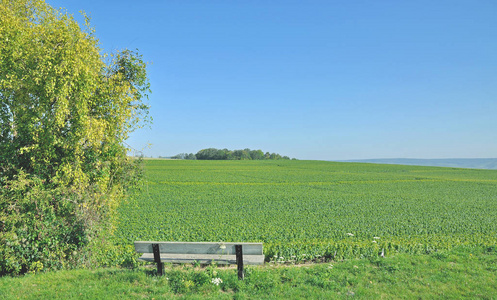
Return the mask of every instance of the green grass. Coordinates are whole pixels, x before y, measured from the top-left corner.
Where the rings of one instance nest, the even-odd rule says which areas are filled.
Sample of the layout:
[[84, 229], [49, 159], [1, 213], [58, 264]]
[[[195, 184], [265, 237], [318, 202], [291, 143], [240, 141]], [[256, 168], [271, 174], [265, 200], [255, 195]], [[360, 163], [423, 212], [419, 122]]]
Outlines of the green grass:
[[[330, 299], [347, 297], [398, 299], [496, 299], [497, 292], [497, 171], [407, 166], [301, 161], [191, 161], [147, 160], [145, 186], [119, 208], [120, 223], [117, 228], [115, 241], [120, 247], [118, 252], [108, 252], [110, 259], [117, 261], [121, 256], [131, 260], [136, 257], [132, 245], [135, 240], [193, 241], [259, 241], [264, 243], [264, 253], [271, 262], [259, 267], [247, 267], [246, 280], [238, 281], [234, 268], [209, 267], [202, 269], [187, 265], [177, 267], [167, 266], [165, 277], [157, 277], [153, 268], [144, 266], [133, 269], [105, 268], [93, 270], [72, 270], [28, 275], [20, 278], [0, 277], [0, 299], [109, 299], [127, 298], [136, 299], [261, 299], [288, 298]], [[320, 264], [291, 265], [310, 260], [328, 262]], [[218, 286], [212, 283], [214, 277], [223, 281]], [[387, 257], [379, 257], [382, 251]]]
[[[165, 277], [156, 277], [154, 269], [142, 267], [135, 269], [104, 268], [95, 270], [71, 270], [27, 275], [19, 278], [4, 277], [0, 279], [0, 296], [4, 299], [209, 299], [298, 299], [302, 298], [317, 299], [332, 299], [353, 296], [366, 299], [378, 298], [393, 299], [495, 299], [497, 295], [497, 253], [495, 247], [484, 251], [469, 251], [465, 248], [456, 248], [450, 251], [433, 253], [429, 255], [397, 254], [391, 257], [372, 259], [352, 259], [322, 264], [292, 265], [268, 264], [262, 267], [248, 267], [245, 281], [238, 281], [235, 268], [222, 268], [218, 267], [196, 268], [190, 265], [176, 266], [166, 266]], [[223, 281], [218, 286], [212, 283], [212, 278], [219, 278]]]
[[299, 261], [320, 258], [374, 258], [383, 251], [387, 256], [396, 253], [427, 254], [440, 250], [446, 251], [456, 246], [477, 247], [497, 245], [497, 171], [429, 167], [307, 161], [194, 161], [146, 160], [146, 186], [120, 208], [121, 221], [117, 231], [117, 244], [130, 245], [137, 240], [188, 241], [251, 241], [264, 243], [264, 252], [268, 260]]

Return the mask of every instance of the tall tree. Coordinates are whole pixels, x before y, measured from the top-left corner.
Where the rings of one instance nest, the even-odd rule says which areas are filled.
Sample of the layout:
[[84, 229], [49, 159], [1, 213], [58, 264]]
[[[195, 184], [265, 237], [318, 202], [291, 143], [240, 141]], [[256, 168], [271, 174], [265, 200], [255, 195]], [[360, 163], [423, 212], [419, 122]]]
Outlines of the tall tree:
[[103, 222], [110, 219], [136, 169], [134, 162], [126, 157], [127, 150], [123, 143], [131, 132], [142, 126], [147, 119], [148, 107], [144, 102], [150, 91], [145, 64], [136, 52], [127, 50], [104, 56], [87, 18], [83, 29], [69, 14], [54, 9], [41, 0], [0, 0], [0, 255], [5, 258], [0, 263], [0, 273], [19, 273], [47, 268], [57, 268], [74, 259], [72, 255], [96, 238]]

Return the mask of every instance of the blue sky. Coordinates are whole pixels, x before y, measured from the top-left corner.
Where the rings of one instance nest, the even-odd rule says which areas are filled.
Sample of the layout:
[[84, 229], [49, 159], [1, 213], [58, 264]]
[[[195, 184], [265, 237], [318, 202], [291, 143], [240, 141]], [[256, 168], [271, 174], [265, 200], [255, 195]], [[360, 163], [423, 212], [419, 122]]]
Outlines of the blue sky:
[[109, 52], [124, 48], [137, 49], [150, 64], [148, 69], [153, 92], [150, 96], [151, 114], [155, 120], [150, 129], [143, 129], [133, 134], [127, 143], [147, 156], [168, 156], [210, 147], [234, 149], [260, 149], [302, 159], [336, 160], [378, 158], [478, 158], [497, 157], [497, 12], [497, 0], [384, 1], [182, 1], [46, 0], [53, 7], [64, 7], [80, 21], [78, 11], [83, 10], [89, 14], [103, 50]]

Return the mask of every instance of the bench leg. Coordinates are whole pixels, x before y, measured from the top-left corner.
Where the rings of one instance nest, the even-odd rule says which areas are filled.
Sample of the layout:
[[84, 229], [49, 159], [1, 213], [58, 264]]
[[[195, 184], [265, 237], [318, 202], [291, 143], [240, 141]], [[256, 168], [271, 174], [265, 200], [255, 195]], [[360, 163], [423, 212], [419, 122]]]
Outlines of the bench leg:
[[236, 254], [236, 258], [238, 274], [238, 279], [243, 281], [244, 277], [243, 256], [242, 249], [242, 245], [235, 245]]
[[164, 264], [162, 261], [161, 263], [160, 254], [159, 244], [152, 244], [152, 247], [154, 255], [154, 260], [157, 264], [157, 273], [160, 277], [161, 276], [164, 274]]
[[163, 262], [159, 262], [158, 264], [157, 262], [157, 272], [159, 276], [163, 276], [164, 272], [164, 264]]

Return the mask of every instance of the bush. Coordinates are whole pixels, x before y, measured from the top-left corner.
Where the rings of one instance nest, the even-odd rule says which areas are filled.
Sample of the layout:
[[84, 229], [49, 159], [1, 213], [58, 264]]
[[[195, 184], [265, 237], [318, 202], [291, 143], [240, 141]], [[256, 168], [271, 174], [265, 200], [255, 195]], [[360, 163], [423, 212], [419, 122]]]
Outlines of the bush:
[[56, 269], [65, 267], [68, 261], [74, 258], [77, 250], [87, 242], [83, 220], [77, 213], [76, 204], [62, 195], [58, 189], [50, 190], [45, 188], [42, 180], [35, 178], [28, 178], [25, 173], [20, 173], [15, 180], [7, 181], [0, 191], [0, 218], [1, 222], [0, 241], [0, 254], [4, 259], [0, 261], [1, 274], [10, 273], [15, 274], [39, 271], [45, 269]]
[[127, 190], [138, 181], [140, 173], [139, 160], [128, 159], [124, 142], [132, 131], [144, 125], [143, 120], [147, 120], [148, 106], [142, 102], [150, 91], [146, 71], [146, 66], [135, 52], [125, 50], [110, 56], [102, 55], [88, 22], [84, 31], [67, 13], [54, 9], [41, 0], [0, 0], [0, 256], [0, 274], [17, 274], [82, 265], [114, 264], [119, 261], [109, 239], [112, 235], [116, 209]]

